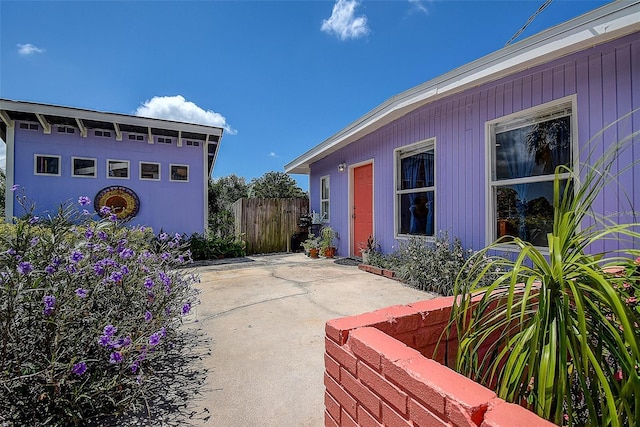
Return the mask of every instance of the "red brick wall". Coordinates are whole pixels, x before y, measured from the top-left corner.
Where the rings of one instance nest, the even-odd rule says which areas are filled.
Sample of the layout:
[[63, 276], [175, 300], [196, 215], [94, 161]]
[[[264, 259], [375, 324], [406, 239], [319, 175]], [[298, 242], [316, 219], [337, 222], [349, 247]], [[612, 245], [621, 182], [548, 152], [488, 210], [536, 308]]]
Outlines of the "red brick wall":
[[[494, 392], [457, 373], [438, 362], [444, 361], [444, 345], [432, 359], [435, 346], [449, 318], [453, 298], [440, 298], [403, 306], [395, 306], [356, 316], [332, 320], [326, 323], [325, 354], [325, 426], [470, 426], [493, 427], [522, 426], [549, 426], [553, 425], [518, 405], [508, 403], [498, 398]], [[450, 349], [455, 351], [455, 337], [451, 337]], [[450, 361], [456, 356], [450, 351], [447, 355]]]

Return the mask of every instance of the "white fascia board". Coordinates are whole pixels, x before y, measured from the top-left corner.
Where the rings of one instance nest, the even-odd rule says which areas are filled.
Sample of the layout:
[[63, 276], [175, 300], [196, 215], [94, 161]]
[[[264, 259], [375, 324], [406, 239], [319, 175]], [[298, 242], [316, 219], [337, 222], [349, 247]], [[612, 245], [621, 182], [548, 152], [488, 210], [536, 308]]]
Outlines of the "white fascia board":
[[224, 129], [214, 126], [204, 125], [152, 118], [113, 113], [93, 111], [69, 107], [41, 104], [29, 102], [0, 99], [0, 110], [15, 111], [37, 114], [67, 117], [82, 120], [89, 120], [107, 122], [136, 126], [189, 132], [221, 136]]
[[640, 0], [631, 2], [623, 1], [611, 3], [502, 49], [392, 97], [346, 127], [286, 165], [285, 172], [308, 174], [310, 164], [320, 159], [423, 105], [462, 91], [579, 51], [588, 47], [606, 42], [640, 30]]

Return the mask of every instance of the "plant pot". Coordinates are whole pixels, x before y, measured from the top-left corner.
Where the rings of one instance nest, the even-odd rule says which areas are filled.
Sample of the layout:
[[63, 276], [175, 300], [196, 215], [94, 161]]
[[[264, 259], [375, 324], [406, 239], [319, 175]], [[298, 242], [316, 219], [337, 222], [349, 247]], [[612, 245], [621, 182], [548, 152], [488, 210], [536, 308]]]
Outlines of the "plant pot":
[[328, 247], [324, 249], [324, 253], [323, 255], [328, 258], [334, 258], [334, 257], [336, 253], [336, 248], [334, 247]]
[[311, 249], [309, 249], [309, 254], [310, 258], [319, 258], [319, 249], [313, 248]]

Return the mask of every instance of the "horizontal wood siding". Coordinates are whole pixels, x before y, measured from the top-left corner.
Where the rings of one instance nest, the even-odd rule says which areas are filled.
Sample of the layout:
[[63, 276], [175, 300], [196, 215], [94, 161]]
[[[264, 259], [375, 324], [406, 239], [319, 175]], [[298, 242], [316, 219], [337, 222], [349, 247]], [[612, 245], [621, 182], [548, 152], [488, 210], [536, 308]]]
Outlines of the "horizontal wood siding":
[[[479, 249], [485, 246], [487, 188], [485, 122], [571, 95], [577, 95], [577, 117], [580, 160], [585, 161], [590, 151], [600, 157], [610, 145], [640, 129], [640, 113], [636, 113], [599, 135], [602, 129], [640, 106], [640, 32], [623, 38], [499, 80], [425, 106], [381, 128], [311, 166], [311, 208], [319, 211], [319, 176], [331, 174], [331, 223], [342, 236], [348, 236], [350, 222], [349, 191], [349, 172], [337, 172], [337, 165], [342, 162], [352, 165], [368, 161], [374, 161], [374, 230], [385, 252], [391, 252], [397, 245], [394, 234], [394, 149], [430, 138], [435, 138], [436, 156], [436, 230], [448, 231], [450, 235], [460, 237], [467, 248]], [[631, 222], [634, 211], [640, 218], [640, 168], [636, 167], [620, 176], [620, 188], [610, 187], [598, 198], [594, 206], [596, 211], [621, 223]], [[618, 160], [616, 173], [640, 158], [640, 141]], [[348, 254], [348, 239], [342, 239], [340, 246], [341, 254]], [[616, 249], [619, 244], [612, 241], [606, 249]]]

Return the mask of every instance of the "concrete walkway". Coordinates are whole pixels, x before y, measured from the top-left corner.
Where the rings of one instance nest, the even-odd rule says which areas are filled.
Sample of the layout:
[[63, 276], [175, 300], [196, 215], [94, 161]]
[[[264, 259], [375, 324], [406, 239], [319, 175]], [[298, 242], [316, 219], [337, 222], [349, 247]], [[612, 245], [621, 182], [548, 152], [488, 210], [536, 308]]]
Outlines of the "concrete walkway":
[[190, 318], [191, 326], [202, 328], [211, 341], [211, 354], [202, 360], [209, 373], [202, 394], [190, 403], [197, 415], [187, 421], [193, 425], [220, 426], [322, 426], [324, 405], [323, 373], [324, 369], [324, 325], [327, 320], [361, 313], [392, 305], [403, 304], [429, 298], [429, 294], [406, 287], [398, 282], [358, 270], [355, 266], [339, 265], [328, 259], [311, 260], [300, 253], [247, 258], [246, 262], [198, 267], [201, 279], [201, 303]]

